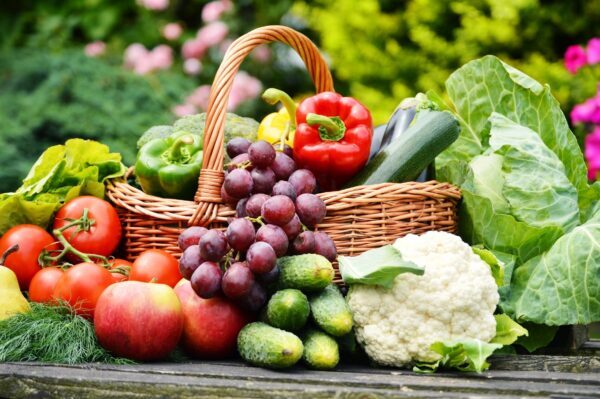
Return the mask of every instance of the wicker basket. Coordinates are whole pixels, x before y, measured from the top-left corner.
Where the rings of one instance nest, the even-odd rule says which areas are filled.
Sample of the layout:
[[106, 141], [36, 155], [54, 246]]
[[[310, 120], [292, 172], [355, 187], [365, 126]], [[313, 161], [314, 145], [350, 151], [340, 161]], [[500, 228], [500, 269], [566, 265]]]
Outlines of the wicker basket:
[[[252, 31], [237, 39], [229, 48], [217, 72], [211, 89], [204, 138], [204, 156], [198, 191], [193, 202], [155, 197], [144, 193], [128, 184], [126, 179], [114, 180], [108, 183], [107, 194], [119, 211], [125, 232], [124, 250], [127, 258], [132, 259], [145, 250], [153, 248], [161, 248], [178, 255], [177, 238], [182, 229], [189, 225], [206, 225], [213, 228], [225, 228], [228, 219], [236, 213], [221, 202], [220, 189], [223, 179], [223, 137], [226, 108], [234, 77], [245, 57], [258, 45], [278, 41], [291, 46], [302, 58], [318, 92], [333, 91], [332, 78], [327, 66], [316, 47], [307, 37], [292, 29], [284, 26], [267, 26]], [[456, 230], [456, 204], [460, 198], [460, 190], [449, 184], [431, 181], [423, 183], [387, 183], [349, 188], [344, 190], [319, 194], [327, 206], [327, 216], [318, 228], [332, 236], [340, 255], [352, 255], [389, 243], [398, 237], [411, 233], [419, 234], [431, 230], [440, 230], [452, 232]]]

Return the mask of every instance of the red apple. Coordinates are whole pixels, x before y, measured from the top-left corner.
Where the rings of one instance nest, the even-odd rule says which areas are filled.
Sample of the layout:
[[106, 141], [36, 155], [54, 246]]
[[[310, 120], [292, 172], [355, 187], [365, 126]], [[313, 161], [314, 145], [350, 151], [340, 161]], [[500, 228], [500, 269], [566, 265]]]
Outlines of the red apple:
[[182, 341], [185, 350], [194, 357], [215, 359], [228, 357], [235, 353], [237, 337], [240, 330], [250, 321], [246, 314], [235, 305], [224, 298], [219, 296], [208, 299], [201, 298], [193, 290], [189, 281], [183, 279], [174, 289], [181, 303], [184, 317], [184, 323]]
[[95, 331], [100, 344], [115, 355], [141, 361], [159, 360], [166, 357], [177, 345], [181, 336], [184, 321], [181, 305], [177, 296], [170, 286], [162, 284], [128, 281], [113, 284], [104, 291], [98, 300], [95, 311], [94, 319]]

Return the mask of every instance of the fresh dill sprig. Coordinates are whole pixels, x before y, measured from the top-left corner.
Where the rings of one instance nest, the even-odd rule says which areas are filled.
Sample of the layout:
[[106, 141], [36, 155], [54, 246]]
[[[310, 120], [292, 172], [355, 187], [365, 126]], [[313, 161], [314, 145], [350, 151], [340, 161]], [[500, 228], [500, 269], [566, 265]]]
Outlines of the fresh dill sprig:
[[130, 364], [135, 362], [127, 359], [114, 357], [99, 345], [91, 322], [75, 314], [71, 307], [66, 304], [54, 305], [31, 303], [31, 311], [13, 316], [0, 322], [0, 362], [8, 362], [31, 361], [70, 364], [96, 362], [119, 364]]

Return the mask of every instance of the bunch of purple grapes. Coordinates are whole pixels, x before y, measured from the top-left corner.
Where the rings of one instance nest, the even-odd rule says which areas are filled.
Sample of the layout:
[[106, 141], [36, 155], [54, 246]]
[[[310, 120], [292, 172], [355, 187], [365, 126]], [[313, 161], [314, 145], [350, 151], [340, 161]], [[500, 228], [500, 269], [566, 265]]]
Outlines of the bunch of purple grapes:
[[229, 164], [221, 191], [222, 200], [236, 210], [236, 217], [230, 220], [226, 232], [202, 227], [189, 227], [179, 236], [179, 245], [183, 252], [180, 262], [180, 270], [183, 277], [190, 280], [194, 290], [201, 298], [209, 298], [222, 293], [249, 310], [258, 311], [267, 300], [266, 286], [276, 281], [279, 274], [277, 258], [290, 254], [317, 253], [332, 261], [336, 259], [337, 251], [333, 241], [326, 233], [310, 231], [325, 218], [326, 207], [323, 201], [313, 193], [316, 188], [316, 179], [311, 171], [304, 169], [297, 169], [290, 148], [286, 146], [282, 151], [276, 151], [272, 145], [265, 141], [250, 142], [242, 138], [234, 138], [227, 145], [226, 150], [232, 160]]

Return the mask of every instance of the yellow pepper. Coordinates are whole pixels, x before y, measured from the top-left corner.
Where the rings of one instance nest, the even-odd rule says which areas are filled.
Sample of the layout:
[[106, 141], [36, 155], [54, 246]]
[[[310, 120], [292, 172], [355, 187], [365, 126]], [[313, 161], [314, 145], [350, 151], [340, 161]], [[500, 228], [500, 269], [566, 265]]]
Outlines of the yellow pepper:
[[273, 144], [277, 143], [286, 144], [293, 148], [294, 137], [296, 125], [295, 115], [297, 104], [283, 91], [276, 89], [270, 88], [263, 93], [262, 98], [268, 103], [273, 105], [278, 102], [282, 103], [284, 107], [280, 110], [267, 115], [261, 122], [258, 129], [257, 136], [258, 140], [264, 140]]

